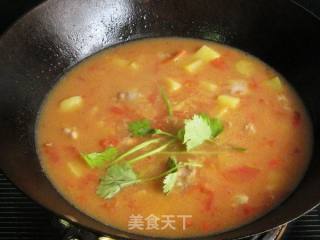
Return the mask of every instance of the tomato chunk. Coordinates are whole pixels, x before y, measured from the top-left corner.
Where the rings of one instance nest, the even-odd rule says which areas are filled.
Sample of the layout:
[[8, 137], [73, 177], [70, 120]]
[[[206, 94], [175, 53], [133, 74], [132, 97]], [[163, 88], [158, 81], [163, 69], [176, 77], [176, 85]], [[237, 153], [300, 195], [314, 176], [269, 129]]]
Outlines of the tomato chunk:
[[106, 139], [102, 139], [99, 141], [99, 145], [104, 148], [111, 146], [117, 146], [119, 144], [119, 140], [114, 138], [104, 138]]
[[44, 146], [44, 151], [45, 153], [48, 157], [51, 162], [56, 163], [60, 162], [61, 159], [60, 158], [58, 151], [55, 147], [49, 146]]
[[278, 169], [281, 165], [282, 161], [280, 159], [277, 158], [269, 160], [268, 165], [270, 169]]
[[222, 58], [218, 58], [216, 59], [212, 61], [211, 60], [211, 65], [220, 70], [226, 70], [227, 68], [227, 66], [225, 62]]
[[238, 182], [249, 181], [253, 180], [259, 175], [260, 171], [259, 169], [247, 166], [242, 166], [238, 167], [234, 167], [224, 172], [223, 175], [227, 180]]
[[299, 112], [295, 111], [294, 110], [292, 121], [292, 123], [294, 127], [298, 127], [300, 125], [301, 121], [301, 114]]
[[111, 113], [115, 114], [116, 115], [124, 115], [126, 114], [126, 110], [123, 108], [116, 106], [114, 106], [110, 108]]

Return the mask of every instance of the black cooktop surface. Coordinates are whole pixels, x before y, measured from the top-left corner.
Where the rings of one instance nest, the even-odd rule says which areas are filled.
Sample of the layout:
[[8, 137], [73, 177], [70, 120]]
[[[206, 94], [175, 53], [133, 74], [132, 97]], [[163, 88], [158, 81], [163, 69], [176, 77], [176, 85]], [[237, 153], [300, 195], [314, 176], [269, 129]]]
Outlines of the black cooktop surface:
[[[56, 217], [50, 212], [46, 210], [28, 198], [11, 183], [0, 170], [0, 240], [51, 240], [70, 239], [71, 234], [60, 226]], [[313, 210], [304, 216], [295, 221], [289, 225], [284, 235], [283, 239], [311, 240], [320, 239], [320, 208]], [[33, 7], [42, 2], [42, 0], [0, 0], [0, 34], [4, 31], [18, 18]], [[320, 16], [320, 1], [316, 0], [294, 0], [295, 4], [299, 5], [316, 16]], [[275, 239], [271, 235], [257, 236], [250, 239], [256, 240], [260, 239], [267, 240]], [[95, 235], [87, 234], [86, 240], [96, 239]], [[72, 231], [79, 231], [73, 228]]]

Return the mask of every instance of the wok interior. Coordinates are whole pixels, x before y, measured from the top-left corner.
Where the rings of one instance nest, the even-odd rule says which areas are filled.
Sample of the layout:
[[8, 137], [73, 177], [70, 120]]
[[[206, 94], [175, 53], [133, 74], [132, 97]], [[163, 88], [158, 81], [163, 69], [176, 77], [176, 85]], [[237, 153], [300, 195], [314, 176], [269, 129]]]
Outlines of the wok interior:
[[[314, 128], [314, 146], [313, 158], [306, 176], [295, 192], [279, 207], [255, 222], [233, 231], [215, 237], [226, 239], [248, 235], [264, 231], [295, 218], [318, 203], [320, 198], [320, 177], [318, 173], [320, 169], [318, 144], [319, 140], [319, 95], [317, 90], [320, 86], [319, 82], [318, 67], [320, 60], [320, 51], [319, 22], [297, 6], [287, 1], [236, 1], [228, 0], [206, 1], [202, 0], [194, 1], [173, 0], [155, 1], [146, 0], [132, 1], [119, 0], [115, 1], [83, 1], [79, 4], [75, 2], [64, 0], [53, 0], [42, 4], [15, 24], [0, 40], [1, 114], [1, 130], [3, 137], [0, 144], [2, 152], [1, 167], [13, 182], [30, 196], [45, 206], [57, 213], [76, 220], [87, 227], [114, 235], [122, 234], [118, 231], [103, 225], [82, 214], [68, 203], [55, 191], [42, 172], [35, 150], [34, 137], [35, 122], [41, 102], [62, 73], [86, 57], [104, 48], [122, 42], [146, 37], [169, 36], [178, 36], [200, 38], [221, 42], [244, 50], [260, 58], [280, 72], [298, 91], [311, 115]], [[132, 238], [144, 238], [128, 234]]]

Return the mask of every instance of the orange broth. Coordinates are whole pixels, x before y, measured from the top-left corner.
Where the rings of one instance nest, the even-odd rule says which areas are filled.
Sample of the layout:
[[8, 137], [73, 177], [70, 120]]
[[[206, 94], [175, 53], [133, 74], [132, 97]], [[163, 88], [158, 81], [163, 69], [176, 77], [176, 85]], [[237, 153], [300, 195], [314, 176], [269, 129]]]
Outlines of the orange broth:
[[[132, 42], [105, 50], [84, 61], [66, 73], [49, 94], [40, 111], [36, 135], [38, 153], [45, 173], [59, 192], [78, 209], [101, 222], [123, 230], [149, 236], [176, 237], [186, 237], [212, 234], [239, 227], [262, 216], [278, 205], [294, 190], [307, 168], [310, 156], [312, 141], [311, 125], [301, 100], [281, 75], [256, 58], [234, 48], [207, 41], [177, 38], [160, 38]], [[142, 159], [131, 166], [140, 177], [151, 177], [166, 172], [168, 157], [173, 156], [182, 163], [191, 160], [203, 165], [180, 174], [180, 182], [167, 194], [163, 194], [163, 178], [127, 186], [108, 200], [96, 194], [100, 178], [107, 173], [108, 160], [100, 167], [90, 168], [80, 153], [100, 152], [113, 145], [121, 153], [155, 136], [134, 136], [128, 129], [128, 124], [135, 120], [148, 119], [153, 127], [175, 134], [183, 125], [185, 120], [199, 113], [205, 113], [209, 116], [218, 118], [223, 122], [224, 130], [215, 138], [187, 152], [182, 143], [172, 144], [162, 152]], [[161, 91], [165, 93], [173, 112], [171, 118]], [[138, 154], [156, 147], [151, 145]], [[129, 157], [119, 162], [126, 162]]]

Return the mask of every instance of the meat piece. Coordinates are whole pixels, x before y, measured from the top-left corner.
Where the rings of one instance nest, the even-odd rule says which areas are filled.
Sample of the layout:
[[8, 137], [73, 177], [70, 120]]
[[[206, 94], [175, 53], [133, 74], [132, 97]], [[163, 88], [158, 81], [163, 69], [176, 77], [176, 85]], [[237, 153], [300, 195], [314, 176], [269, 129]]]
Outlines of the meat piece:
[[123, 101], [130, 101], [138, 99], [141, 95], [142, 94], [135, 90], [131, 90], [133, 91], [119, 92], [118, 91], [117, 98], [118, 100]]

